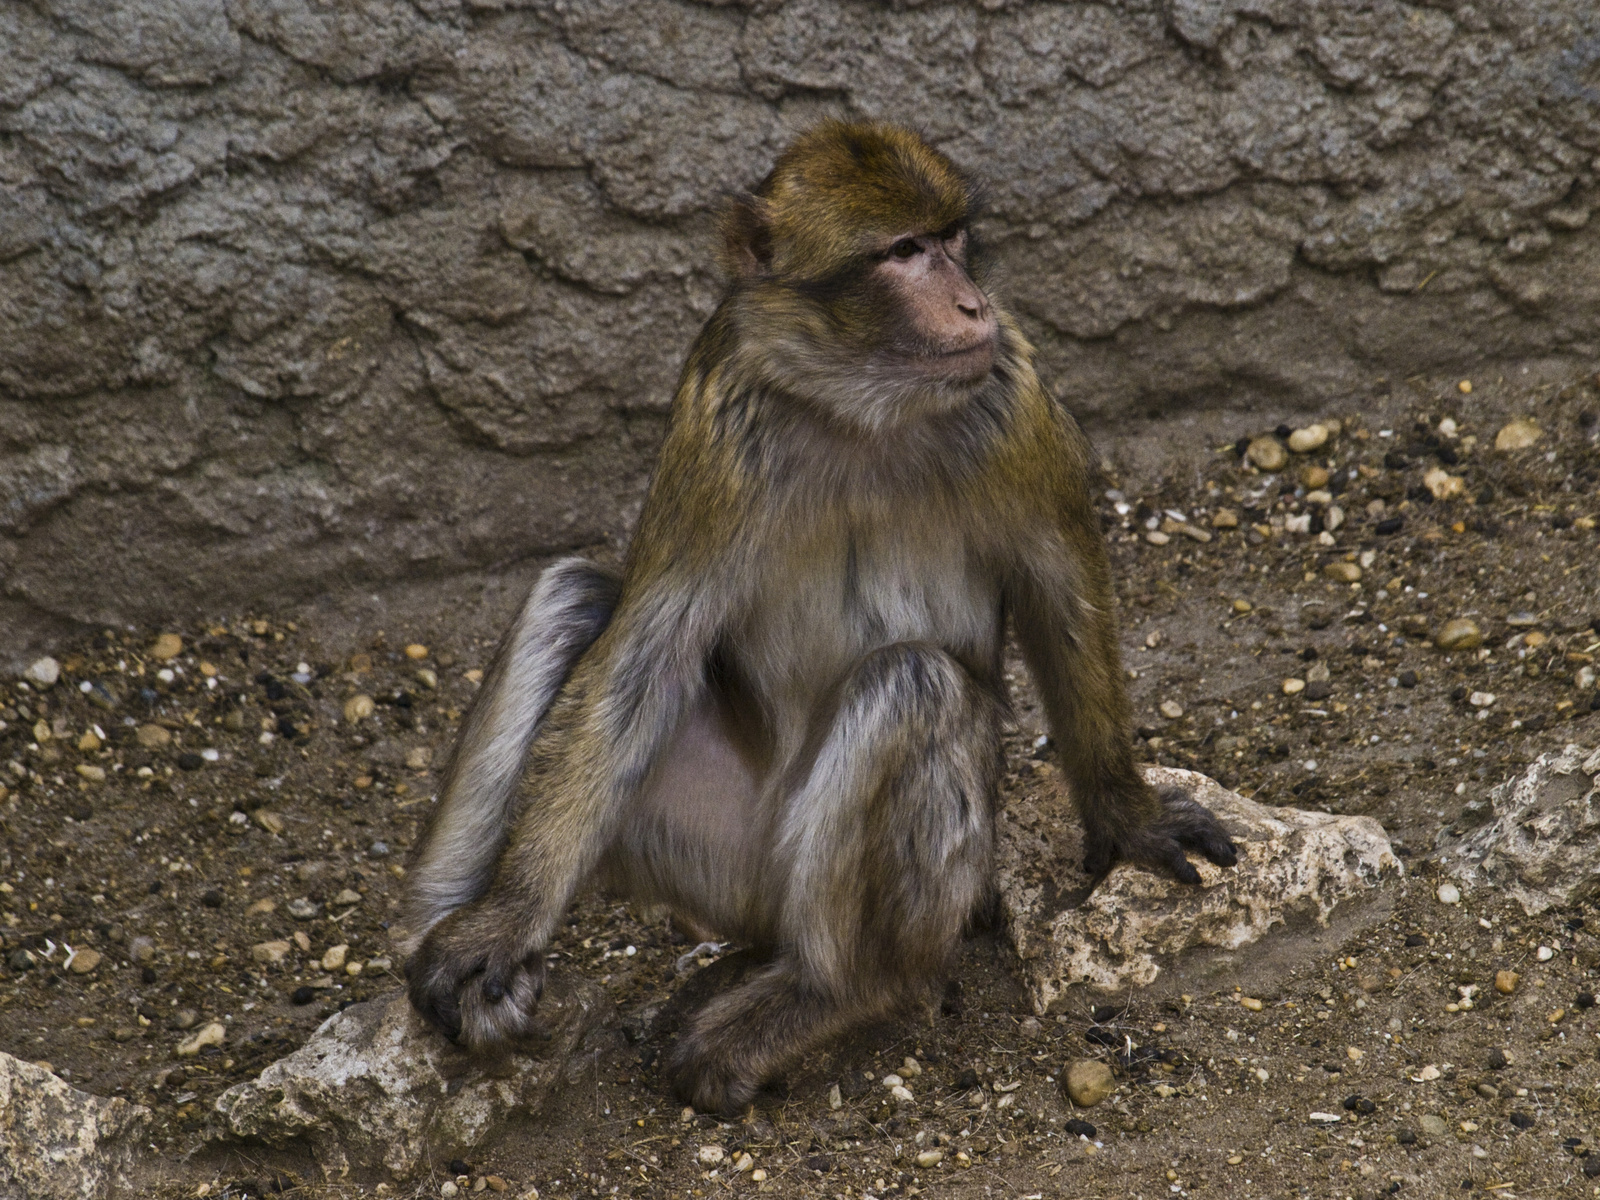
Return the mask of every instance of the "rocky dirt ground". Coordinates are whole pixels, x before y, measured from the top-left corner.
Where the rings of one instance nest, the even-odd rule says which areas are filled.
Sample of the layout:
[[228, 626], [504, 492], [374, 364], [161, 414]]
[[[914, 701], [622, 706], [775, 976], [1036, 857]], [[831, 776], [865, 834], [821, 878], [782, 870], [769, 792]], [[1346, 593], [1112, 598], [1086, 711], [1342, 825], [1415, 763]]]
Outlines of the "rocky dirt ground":
[[[743, 1122], [685, 1114], [660, 1092], [656, 1066], [671, 1029], [669, 997], [717, 978], [663, 922], [592, 897], [581, 902], [552, 949], [559, 966], [602, 982], [620, 1017], [591, 1047], [578, 1079], [541, 1122], [405, 1185], [319, 1181], [305, 1164], [202, 1148], [210, 1105], [221, 1091], [299, 1045], [330, 1012], [400, 984], [386, 937], [411, 844], [497, 631], [442, 610], [380, 631], [303, 614], [242, 614], [179, 630], [111, 630], [57, 650], [58, 681], [0, 685], [0, 1049], [50, 1066], [81, 1089], [146, 1103], [155, 1113], [144, 1195], [453, 1194], [693, 1197], [752, 1192], [828, 1196], [1297, 1196], [1600, 1195], [1596, 914], [1588, 905], [1529, 917], [1497, 893], [1442, 904], [1436, 852], [1485, 818], [1487, 791], [1547, 748], [1600, 742], [1599, 393], [1593, 381], [1409, 380], [1271, 431], [1226, 416], [1110, 441], [1103, 512], [1122, 600], [1126, 657], [1145, 757], [1205, 772], [1261, 801], [1377, 816], [1408, 868], [1365, 929], [1265, 981], [1079, 1000], [1043, 1018], [1029, 1011], [1003, 934], [972, 940], [942, 1001], [894, 1026], [867, 1031], [800, 1070]], [[1075, 1110], [1058, 1085], [1067, 1062], [1089, 1057], [1111, 1064], [1119, 1089], [1095, 1109]], [[1024, 720], [1011, 736], [1010, 790], [1053, 752]], [[914, 1096], [893, 1099], [891, 1074]]]

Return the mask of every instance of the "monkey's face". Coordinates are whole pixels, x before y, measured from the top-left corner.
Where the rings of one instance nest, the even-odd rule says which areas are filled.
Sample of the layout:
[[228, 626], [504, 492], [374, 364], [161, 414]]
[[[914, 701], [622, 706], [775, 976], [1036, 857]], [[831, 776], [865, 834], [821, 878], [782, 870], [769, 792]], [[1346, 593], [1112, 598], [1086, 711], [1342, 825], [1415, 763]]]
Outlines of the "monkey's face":
[[873, 265], [869, 278], [873, 290], [883, 292], [893, 315], [883, 325], [880, 352], [900, 360], [904, 370], [931, 383], [976, 384], [987, 377], [994, 364], [1000, 327], [986, 293], [972, 280], [967, 267], [968, 233], [958, 226], [938, 233], [916, 233], [894, 239]]

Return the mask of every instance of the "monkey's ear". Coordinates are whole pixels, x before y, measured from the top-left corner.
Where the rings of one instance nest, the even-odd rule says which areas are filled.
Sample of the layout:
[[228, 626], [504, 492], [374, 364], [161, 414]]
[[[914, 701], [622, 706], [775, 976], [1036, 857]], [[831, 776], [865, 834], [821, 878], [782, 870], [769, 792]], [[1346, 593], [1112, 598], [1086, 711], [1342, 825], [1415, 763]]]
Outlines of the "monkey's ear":
[[770, 269], [772, 257], [771, 230], [764, 202], [754, 195], [741, 194], [728, 199], [720, 217], [721, 247], [719, 257], [721, 267], [733, 281], [740, 282], [752, 279], [764, 274]]

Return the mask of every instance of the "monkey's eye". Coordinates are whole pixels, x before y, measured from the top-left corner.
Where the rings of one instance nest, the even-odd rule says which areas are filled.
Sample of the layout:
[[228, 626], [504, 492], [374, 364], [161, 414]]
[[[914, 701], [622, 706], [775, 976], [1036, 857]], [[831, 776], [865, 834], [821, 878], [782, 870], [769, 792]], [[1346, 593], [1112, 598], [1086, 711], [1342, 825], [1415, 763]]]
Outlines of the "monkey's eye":
[[889, 251], [891, 257], [902, 260], [908, 260], [921, 252], [922, 247], [915, 238], [907, 238], [895, 243]]

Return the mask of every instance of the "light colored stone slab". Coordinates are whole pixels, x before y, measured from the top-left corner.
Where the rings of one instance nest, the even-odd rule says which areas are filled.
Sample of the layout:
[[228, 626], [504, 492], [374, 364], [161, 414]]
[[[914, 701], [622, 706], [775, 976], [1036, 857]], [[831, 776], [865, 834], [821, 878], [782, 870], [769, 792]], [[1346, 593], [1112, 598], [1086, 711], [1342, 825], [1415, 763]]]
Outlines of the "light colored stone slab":
[[75, 1089], [50, 1071], [0, 1052], [0, 1200], [90, 1200], [127, 1185], [127, 1177], [151, 1116], [149, 1109], [118, 1098], [105, 1099]]
[[1530, 916], [1554, 906], [1565, 906], [1600, 890], [1600, 750], [1569, 744], [1560, 751], [1543, 755], [1522, 774], [1491, 791], [1489, 821], [1457, 842], [1441, 834], [1441, 848], [1446, 869], [1466, 887], [1496, 887], [1513, 896]]
[[1002, 813], [998, 858], [1002, 901], [1036, 1012], [1058, 1010], [1072, 988], [1083, 986], [1102, 993], [1149, 985], [1190, 951], [1237, 951], [1259, 941], [1275, 928], [1327, 927], [1336, 909], [1370, 897], [1380, 883], [1403, 873], [1379, 822], [1367, 817], [1341, 816], [1257, 804], [1197, 773], [1161, 767], [1146, 768], [1146, 776], [1156, 786], [1179, 785], [1221, 818], [1240, 851], [1239, 865], [1225, 870], [1192, 855], [1203, 881], [1195, 888], [1142, 868], [1118, 864], [1096, 887], [1083, 872], [1081, 826], [1058, 772], [1046, 763], [1027, 781], [1025, 793]]
[[327, 1020], [300, 1050], [266, 1068], [257, 1079], [231, 1088], [216, 1101], [224, 1136], [278, 1148], [306, 1145], [326, 1176], [384, 1172], [401, 1179], [428, 1161], [440, 1162], [465, 1155], [515, 1115], [536, 1115], [565, 1081], [568, 1066], [586, 1033], [600, 1025], [610, 1008], [597, 987], [579, 978], [557, 975], [550, 979], [539, 1009], [545, 1032], [492, 1059], [474, 1058], [422, 1022], [402, 992], [355, 1005]]

